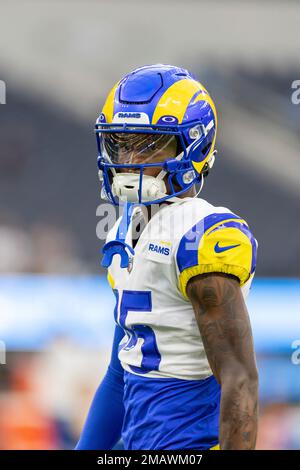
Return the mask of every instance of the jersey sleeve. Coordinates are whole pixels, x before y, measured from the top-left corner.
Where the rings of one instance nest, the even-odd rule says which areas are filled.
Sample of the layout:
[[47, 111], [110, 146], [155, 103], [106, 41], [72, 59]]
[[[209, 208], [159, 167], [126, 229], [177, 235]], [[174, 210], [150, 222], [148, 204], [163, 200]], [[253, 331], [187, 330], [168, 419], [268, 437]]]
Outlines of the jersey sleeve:
[[186, 292], [186, 287], [189, 280], [196, 275], [215, 272], [229, 274], [236, 276], [240, 281], [241, 286], [245, 285], [254, 275], [256, 264], [257, 242], [245, 221], [234, 214], [230, 213], [218, 213], [209, 215], [196, 224], [181, 238], [176, 255], [176, 260], [178, 279], [178, 286], [185, 299], [188, 299]]

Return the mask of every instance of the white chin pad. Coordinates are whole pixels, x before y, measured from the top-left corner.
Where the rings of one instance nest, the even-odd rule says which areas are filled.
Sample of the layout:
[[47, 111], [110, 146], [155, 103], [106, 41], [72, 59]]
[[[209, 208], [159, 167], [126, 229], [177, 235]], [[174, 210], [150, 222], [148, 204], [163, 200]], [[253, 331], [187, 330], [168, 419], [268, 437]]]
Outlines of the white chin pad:
[[[140, 175], [135, 173], [118, 173], [113, 176], [112, 189], [113, 195], [119, 198], [120, 200], [134, 203], [135, 202], [139, 202], [139, 192], [138, 194], [139, 187]], [[143, 175], [142, 180], [142, 188], [141, 201], [149, 201], [161, 198], [166, 196], [166, 188], [165, 184], [162, 179], [155, 177], [147, 175]]]

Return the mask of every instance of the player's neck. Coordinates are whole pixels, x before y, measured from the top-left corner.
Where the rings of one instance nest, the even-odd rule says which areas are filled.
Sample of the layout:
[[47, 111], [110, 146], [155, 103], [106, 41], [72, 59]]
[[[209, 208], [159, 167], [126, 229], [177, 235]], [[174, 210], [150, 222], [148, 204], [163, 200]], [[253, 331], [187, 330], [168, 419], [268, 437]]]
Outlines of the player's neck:
[[[194, 186], [187, 191], [181, 195], [177, 196], [178, 198], [183, 199], [189, 197], [193, 197], [196, 195], [196, 191]], [[158, 210], [153, 211], [153, 206], [149, 205], [150, 206], [146, 206], [147, 213], [148, 219], [147, 217], [148, 222], [150, 221], [153, 216], [157, 211]], [[171, 204], [173, 203], [167, 200], [159, 204], [159, 210], [167, 204]]]
[[[134, 232], [138, 234], [137, 238], [132, 232], [132, 245], [134, 249], [141, 234], [150, 221], [157, 212], [162, 208], [167, 205], [171, 205], [173, 203], [169, 201], [165, 201], [162, 203], [155, 206], [151, 205], [145, 206], [142, 207], [143, 216], [141, 219], [141, 213], [135, 215], [139, 218], [136, 225]], [[195, 188], [189, 188], [191, 189], [178, 197], [180, 199], [191, 197], [195, 197], [196, 193]]]

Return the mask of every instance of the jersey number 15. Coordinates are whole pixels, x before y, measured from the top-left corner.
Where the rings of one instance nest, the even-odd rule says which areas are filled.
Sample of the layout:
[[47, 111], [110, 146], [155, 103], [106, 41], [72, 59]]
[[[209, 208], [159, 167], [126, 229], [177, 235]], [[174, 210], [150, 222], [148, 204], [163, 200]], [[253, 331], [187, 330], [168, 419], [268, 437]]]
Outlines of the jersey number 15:
[[119, 299], [119, 291], [114, 288], [114, 293], [116, 297], [116, 304], [114, 312], [115, 321], [122, 327], [128, 338], [127, 342], [121, 345], [122, 350], [128, 351], [139, 346], [139, 339], [143, 340], [140, 347], [141, 355], [141, 366], [137, 366], [129, 365], [132, 371], [139, 374], [144, 374], [154, 370], [158, 370], [161, 359], [161, 356], [158, 350], [155, 334], [150, 326], [141, 324], [131, 324], [128, 327], [126, 323], [130, 323], [130, 312], [151, 312], [152, 308], [151, 291], [137, 291], [123, 290], [121, 299]]

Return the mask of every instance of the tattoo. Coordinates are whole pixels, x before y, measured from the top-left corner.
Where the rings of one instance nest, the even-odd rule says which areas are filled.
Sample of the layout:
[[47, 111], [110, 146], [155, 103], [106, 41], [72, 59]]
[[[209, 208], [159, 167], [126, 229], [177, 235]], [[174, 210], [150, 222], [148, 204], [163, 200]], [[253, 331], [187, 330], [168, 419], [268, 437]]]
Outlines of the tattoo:
[[247, 310], [241, 292], [238, 279], [232, 276], [215, 273], [193, 277], [188, 283], [187, 292], [193, 306], [197, 322], [208, 360], [214, 375], [221, 385], [220, 441], [221, 449], [251, 449], [255, 447], [257, 427], [257, 371], [255, 359], [251, 327]]

